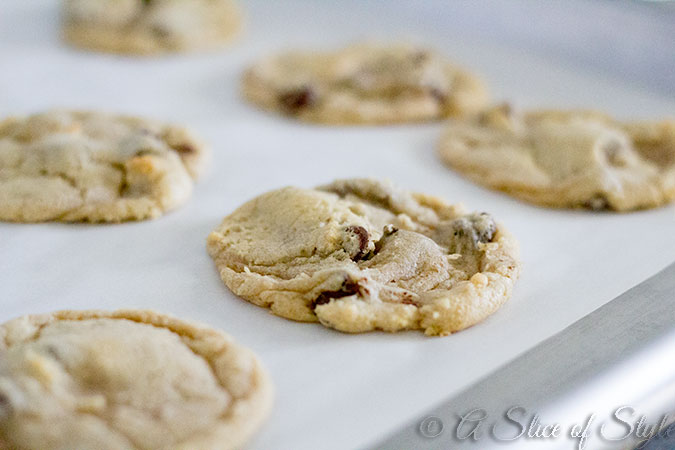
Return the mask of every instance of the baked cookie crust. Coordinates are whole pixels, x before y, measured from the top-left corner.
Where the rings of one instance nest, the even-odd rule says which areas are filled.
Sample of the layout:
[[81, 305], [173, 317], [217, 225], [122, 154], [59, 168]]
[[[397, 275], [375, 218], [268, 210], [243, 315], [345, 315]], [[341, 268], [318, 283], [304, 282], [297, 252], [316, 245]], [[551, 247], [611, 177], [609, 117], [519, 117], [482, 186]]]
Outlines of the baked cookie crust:
[[470, 119], [450, 121], [438, 146], [440, 158], [448, 165], [477, 183], [538, 205], [557, 208], [580, 208], [599, 210], [629, 211], [657, 207], [673, 201], [675, 197], [675, 120], [632, 122], [620, 122], [601, 112], [580, 110], [560, 111], [549, 110], [522, 112], [515, 112], [506, 104], [486, 111]]
[[231, 40], [241, 28], [242, 14], [233, 0], [65, 0], [63, 15], [63, 36], [66, 41], [75, 46], [86, 49], [123, 54], [150, 55], [154, 54], [203, 50], [221, 46]]
[[62, 221], [67, 222], [117, 222], [155, 218], [187, 201], [193, 189], [194, 182], [205, 169], [211, 152], [192, 132], [185, 128], [139, 118], [93, 112], [69, 111], [52, 111], [25, 117], [10, 118], [0, 122], [0, 220], [18, 222]]
[[67, 311], [20, 317], [0, 326], [0, 448], [122, 450], [182, 449], [187, 450], [238, 449], [261, 424], [271, 407], [273, 393], [268, 375], [253, 353], [237, 344], [223, 332], [151, 311], [121, 310], [116, 312], [94, 311]]
[[485, 86], [476, 76], [448, 61], [436, 52], [416, 46], [403, 44], [391, 45], [359, 44], [335, 51], [315, 52], [287, 52], [262, 60], [245, 72], [242, 82], [242, 90], [246, 99], [262, 108], [302, 120], [327, 124], [383, 124], [428, 121], [474, 113], [486, 105], [488, 95]]
[[393, 331], [419, 329], [430, 335], [446, 335], [478, 323], [496, 311], [510, 296], [520, 269], [516, 240], [487, 213], [467, 213], [461, 206], [448, 204], [436, 197], [404, 191], [387, 182], [370, 179], [348, 179], [314, 189], [289, 187], [266, 193], [248, 202], [229, 215], [208, 238], [207, 246], [224, 282], [235, 294], [280, 316], [298, 321], [319, 322], [328, 327], [353, 333], [377, 330]]

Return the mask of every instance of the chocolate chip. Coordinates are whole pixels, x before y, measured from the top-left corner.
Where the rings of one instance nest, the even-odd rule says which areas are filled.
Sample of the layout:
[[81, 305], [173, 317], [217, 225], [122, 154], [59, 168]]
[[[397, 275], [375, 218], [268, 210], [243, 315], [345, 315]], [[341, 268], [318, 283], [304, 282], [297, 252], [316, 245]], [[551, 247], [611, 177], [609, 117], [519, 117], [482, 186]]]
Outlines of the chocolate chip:
[[0, 418], [4, 415], [8, 415], [11, 407], [9, 399], [6, 395], [0, 392]]
[[364, 257], [368, 253], [369, 235], [368, 231], [364, 227], [358, 226], [349, 226], [344, 230], [347, 232], [356, 235], [358, 238], [358, 248], [355, 254], [350, 254], [350, 258], [354, 261], [358, 261]]
[[281, 93], [278, 98], [280, 104], [288, 113], [296, 113], [301, 110], [312, 106], [316, 101], [316, 94], [314, 90], [306, 86], [300, 88]]
[[333, 299], [337, 299], [350, 296], [359, 293], [360, 289], [360, 285], [356, 282], [350, 278], [346, 278], [339, 290], [335, 291], [325, 291], [320, 294], [313, 302], [313, 307], [314, 307], [328, 303]]
[[419, 65], [429, 60], [430, 59], [430, 55], [428, 51], [420, 50], [415, 52], [410, 56], [411, 60], [415, 65]]
[[[491, 242], [497, 230], [496, 224], [491, 215], [485, 213], [467, 215], [454, 220], [447, 225], [439, 227], [437, 239], [447, 245], [451, 253], [458, 253], [462, 254], [470, 248], [474, 248], [480, 243], [484, 243]], [[448, 231], [452, 233], [452, 238], [447, 240]]]
[[414, 300], [413, 300], [412, 296], [404, 296], [400, 301], [400, 303], [404, 304], [409, 305], [419, 306], [419, 303]]
[[183, 144], [173, 145], [172, 148], [180, 154], [191, 154], [196, 152], [196, 149], [192, 145], [185, 143], [181, 143]]
[[436, 87], [432, 87], [429, 89], [429, 93], [437, 102], [442, 104], [446, 102], [447, 98], [447, 97], [446, 93], [442, 90]]
[[120, 182], [118, 190], [118, 195], [119, 197], [123, 197], [127, 196], [131, 187], [128, 181], [127, 176], [125, 171], [121, 172], [122, 176], [121, 182]]

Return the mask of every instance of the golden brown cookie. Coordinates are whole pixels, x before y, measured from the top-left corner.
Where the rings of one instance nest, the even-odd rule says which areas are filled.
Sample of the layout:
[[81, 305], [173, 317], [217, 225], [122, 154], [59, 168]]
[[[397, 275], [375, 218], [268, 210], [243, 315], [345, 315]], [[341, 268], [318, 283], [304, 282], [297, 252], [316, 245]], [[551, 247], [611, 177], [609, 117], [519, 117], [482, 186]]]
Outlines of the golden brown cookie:
[[620, 122], [602, 113], [593, 111], [534, 111], [519, 113], [505, 105], [484, 112], [470, 119], [452, 121], [447, 127], [439, 145], [439, 155], [446, 164], [480, 184], [503, 191], [513, 196], [542, 206], [624, 211], [657, 207], [672, 201], [675, 197], [675, 120], [647, 122]]
[[516, 241], [506, 230], [487, 213], [467, 213], [462, 207], [448, 204], [436, 197], [404, 191], [387, 182], [367, 179], [340, 180], [313, 190], [289, 187], [263, 194], [243, 205], [225, 219], [208, 238], [208, 251], [213, 258], [224, 282], [234, 293], [257, 305], [269, 308], [274, 314], [300, 321], [319, 321], [325, 326], [348, 332], [363, 332], [377, 329], [389, 331], [420, 329], [431, 335], [446, 335], [478, 323], [496, 311], [510, 296], [520, 268]]
[[191, 194], [194, 182], [204, 170], [210, 153], [208, 148], [187, 129], [138, 118], [91, 112], [65, 111], [53, 111], [26, 117], [8, 119], [0, 123], [0, 220], [19, 222], [65, 221], [116, 222], [154, 218], [183, 204]]
[[484, 85], [478, 78], [447, 60], [436, 52], [412, 45], [379, 45], [369, 44], [352, 46], [332, 52], [288, 52], [260, 61], [244, 74], [242, 88], [246, 98], [262, 108], [307, 121], [334, 124], [394, 123], [427, 121], [472, 113], [485, 106], [487, 95]]
[[90, 450], [152, 450], [156, 449], [221, 450], [239, 448], [260, 425], [270, 409], [273, 395], [269, 377], [254, 355], [220, 331], [150, 311], [128, 310], [114, 312], [92, 311], [67, 311], [22, 317], [0, 325], [0, 448], [42, 450], [67, 449]]
[[64, 0], [63, 22], [63, 34], [66, 41], [76, 46], [88, 49], [125, 54], [151, 54], [199, 50], [217, 47], [229, 42], [241, 27], [241, 13], [233, 0]]

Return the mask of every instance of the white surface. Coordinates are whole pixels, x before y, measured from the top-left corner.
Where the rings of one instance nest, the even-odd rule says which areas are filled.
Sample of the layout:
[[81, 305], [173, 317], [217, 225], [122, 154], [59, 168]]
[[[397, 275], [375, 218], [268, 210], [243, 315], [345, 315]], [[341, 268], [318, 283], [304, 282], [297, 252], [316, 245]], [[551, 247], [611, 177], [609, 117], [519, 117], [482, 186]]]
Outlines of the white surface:
[[[213, 144], [215, 156], [212, 174], [199, 184], [191, 201], [181, 209], [156, 221], [109, 226], [0, 224], [0, 322], [18, 315], [64, 308], [152, 308], [218, 326], [258, 352], [271, 371], [278, 389], [275, 411], [249, 449], [344, 449], [364, 446], [623, 292], [675, 260], [675, 207], [624, 215], [542, 210], [476, 186], [440, 165], [433, 150], [441, 125], [364, 128], [331, 128], [303, 125], [257, 111], [243, 103], [237, 95], [237, 78], [247, 63], [277, 48], [344, 43], [362, 37], [411, 37], [434, 46], [485, 75], [497, 98], [507, 98], [522, 106], [596, 106], [622, 117], [658, 117], [675, 113], [675, 100], [583, 64], [575, 65], [571, 59], [515, 48], [505, 39], [461, 37], [452, 28], [453, 8], [480, 10], [473, 2], [458, 2], [434, 15], [419, 13], [406, 2], [272, 2], [261, 0], [248, 2], [248, 30], [231, 49], [215, 53], [144, 60], [83, 53], [63, 47], [57, 40], [57, 9], [55, 0], [3, 0], [0, 10], [0, 115], [26, 113], [54, 107], [93, 108], [148, 115], [190, 125]], [[289, 322], [234, 297], [222, 284], [205, 249], [205, 236], [234, 208], [259, 193], [285, 185], [313, 186], [341, 176], [385, 176], [404, 186], [464, 203], [472, 209], [491, 212], [521, 240], [524, 269], [512, 300], [494, 316], [478, 326], [446, 338], [427, 338], [418, 333], [345, 335], [317, 325]]]

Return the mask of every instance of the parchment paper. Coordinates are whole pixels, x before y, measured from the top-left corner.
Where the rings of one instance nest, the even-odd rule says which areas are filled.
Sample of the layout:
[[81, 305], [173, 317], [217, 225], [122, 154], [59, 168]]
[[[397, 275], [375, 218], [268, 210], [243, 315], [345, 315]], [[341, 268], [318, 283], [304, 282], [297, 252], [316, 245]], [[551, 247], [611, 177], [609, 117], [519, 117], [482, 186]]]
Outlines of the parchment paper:
[[[255, 350], [269, 367], [278, 390], [274, 413], [249, 448], [308, 450], [357, 448], [372, 442], [416, 414], [449, 396], [663, 268], [675, 258], [675, 207], [623, 215], [547, 210], [527, 205], [475, 185], [439, 164], [434, 148], [442, 125], [346, 128], [303, 125], [258, 111], [240, 100], [237, 87], [241, 70], [258, 57], [283, 48], [335, 46], [364, 37], [410, 39], [430, 44], [484, 75], [497, 98], [512, 101], [518, 106], [599, 107], [625, 119], [659, 117], [675, 113], [673, 73], [663, 75], [664, 40], [662, 21], [650, 25], [649, 17], [634, 9], [610, 15], [605, 30], [590, 36], [570, 30], [571, 45], [550, 45], [548, 29], [577, 24], [573, 18], [603, 13], [615, 2], [569, 2], [568, 18], [548, 15], [532, 1], [518, 1], [493, 13], [499, 2], [389, 2], [247, 1], [247, 31], [227, 50], [203, 54], [145, 59], [125, 58], [68, 49], [58, 41], [58, 3], [54, 0], [3, 0], [0, 9], [0, 115], [28, 113], [55, 107], [90, 108], [145, 115], [190, 125], [214, 146], [212, 173], [197, 187], [190, 202], [172, 214], [151, 222], [96, 226], [55, 224], [0, 224], [0, 322], [24, 314], [67, 308], [151, 308], [217, 326]], [[437, 195], [495, 215], [521, 242], [524, 271], [511, 302], [484, 323], [447, 338], [428, 338], [419, 333], [345, 335], [314, 324], [303, 324], [281, 319], [232, 295], [222, 284], [205, 249], [206, 235], [232, 210], [255, 195], [285, 185], [314, 186], [342, 176], [385, 176], [408, 188]], [[625, 46], [607, 47], [601, 37], [633, 42], [632, 54], [640, 55], [642, 66], [632, 64]], [[652, 43], [655, 62], [651, 67], [644, 51]], [[509, 33], [519, 22], [525, 32]], [[561, 2], [552, 12], [560, 15]]]

